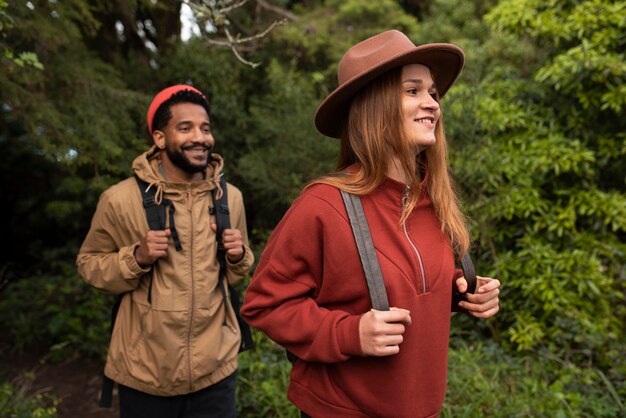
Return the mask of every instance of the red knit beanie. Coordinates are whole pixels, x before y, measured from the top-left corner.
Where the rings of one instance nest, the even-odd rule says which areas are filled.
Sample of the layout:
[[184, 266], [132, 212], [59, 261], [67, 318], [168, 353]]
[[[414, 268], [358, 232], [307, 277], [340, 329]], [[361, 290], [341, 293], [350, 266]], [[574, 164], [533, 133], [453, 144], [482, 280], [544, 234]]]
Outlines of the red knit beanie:
[[207, 100], [204, 94], [197, 89], [188, 85], [181, 84], [168, 87], [159, 92], [154, 98], [149, 107], [147, 115], [147, 124], [150, 135], [154, 131], [152, 126], [154, 117], [158, 109], [163, 103], [169, 99], [175, 94], [181, 91], [188, 90], [197, 93]]

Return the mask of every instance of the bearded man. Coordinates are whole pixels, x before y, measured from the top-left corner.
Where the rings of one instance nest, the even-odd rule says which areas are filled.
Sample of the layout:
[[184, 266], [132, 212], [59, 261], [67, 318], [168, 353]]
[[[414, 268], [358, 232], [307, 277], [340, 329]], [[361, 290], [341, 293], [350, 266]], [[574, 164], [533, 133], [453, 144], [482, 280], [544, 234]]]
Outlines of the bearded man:
[[[240, 341], [240, 331], [235, 313], [220, 282], [220, 264], [218, 260], [214, 195], [218, 198], [226, 192], [232, 228], [225, 229], [221, 237], [226, 254], [225, 279], [231, 284], [248, 274], [255, 258], [249, 247], [242, 194], [234, 185], [219, 182], [224, 163], [222, 157], [212, 152], [215, 141], [212, 133], [209, 102], [203, 93], [189, 85], [176, 85], [164, 89], [155, 96], [147, 111], [147, 125], [154, 143], [150, 150], [135, 159], [131, 167], [135, 175], [109, 188], [101, 195], [89, 230], [77, 257], [78, 271], [88, 284], [106, 292], [122, 295], [108, 352], [104, 375], [119, 384], [120, 418], [143, 417], [235, 417], [235, 382]], [[166, 205], [163, 229], [151, 230], [146, 219], [145, 199], [138, 184], [152, 190], [155, 205]]]

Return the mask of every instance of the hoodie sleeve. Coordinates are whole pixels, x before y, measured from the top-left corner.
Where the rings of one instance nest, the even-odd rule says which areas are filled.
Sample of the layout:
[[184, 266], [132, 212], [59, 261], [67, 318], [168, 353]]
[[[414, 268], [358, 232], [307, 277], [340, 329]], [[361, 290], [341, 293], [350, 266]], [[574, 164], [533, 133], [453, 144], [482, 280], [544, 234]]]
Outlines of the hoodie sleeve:
[[227, 257], [227, 270], [226, 274], [229, 283], [232, 284], [240, 280], [249, 273], [255, 260], [254, 255], [249, 245], [245, 209], [241, 191], [234, 186], [228, 184], [228, 204], [231, 215], [232, 229], [237, 229], [241, 232], [244, 245], [244, 254], [243, 258], [235, 263], [230, 262]]
[[350, 292], [348, 281], [343, 281], [341, 264], [346, 252], [341, 249], [346, 245], [339, 238], [349, 225], [333, 206], [311, 195], [304, 195], [297, 200], [273, 233], [265, 249], [245, 296], [242, 313], [247, 322], [266, 333], [269, 337], [300, 358], [307, 361], [338, 362], [347, 360], [352, 355], [362, 355], [359, 336], [360, 309], [349, 312], [351, 305], [333, 301], [333, 297], [342, 297]]
[[87, 235], [79, 251], [76, 262], [78, 271], [85, 281], [95, 287], [110, 293], [117, 294], [133, 290], [138, 286], [140, 277], [149, 272], [151, 268], [142, 268], [136, 261], [134, 254], [135, 248], [139, 245], [139, 241], [135, 242], [130, 245], [121, 246], [117, 243], [124, 241], [121, 237], [123, 230], [123, 222], [118, 216], [119, 212], [113, 203], [109, 191], [105, 191], [100, 198]]

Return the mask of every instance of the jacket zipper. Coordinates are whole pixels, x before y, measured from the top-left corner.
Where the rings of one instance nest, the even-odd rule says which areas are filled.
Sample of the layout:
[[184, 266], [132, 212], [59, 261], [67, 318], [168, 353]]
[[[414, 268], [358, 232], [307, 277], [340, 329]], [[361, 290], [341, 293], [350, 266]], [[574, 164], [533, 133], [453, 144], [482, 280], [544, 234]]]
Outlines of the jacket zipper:
[[[407, 230], [406, 221], [402, 223], [405, 236], [415, 253], [420, 269], [422, 281], [422, 292], [425, 293], [427, 292], [426, 277], [421, 255], [417, 247], [413, 242], [410, 237]], [[410, 192], [410, 187], [411, 186], [407, 185], [402, 199], [402, 210], [406, 207], [409, 198]]]
[[193, 381], [191, 359], [191, 338], [195, 306], [195, 288], [193, 262], [193, 238], [194, 234], [193, 223], [193, 208], [191, 185], [189, 185], [188, 192], [188, 202], [187, 207], [190, 218], [190, 232], [189, 257], [191, 280], [191, 307], [189, 317], [189, 328], [187, 338], [188, 365], [189, 375], [189, 387], [190, 391], [193, 390], [192, 383]]

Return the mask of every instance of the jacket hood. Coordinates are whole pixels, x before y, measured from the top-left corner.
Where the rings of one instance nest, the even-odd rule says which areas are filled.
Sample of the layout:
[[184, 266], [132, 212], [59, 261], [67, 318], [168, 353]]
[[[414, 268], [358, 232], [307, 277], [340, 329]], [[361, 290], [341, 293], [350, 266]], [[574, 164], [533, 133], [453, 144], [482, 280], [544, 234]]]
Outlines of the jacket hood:
[[[160, 171], [159, 166], [161, 162], [162, 155], [165, 151], [153, 145], [148, 151], [140, 155], [133, 161], [132, 168], [133, 172], [141, 179], [148, 183], [150, 187], [157, 186], [156, 203], [159, 204], [162, 197], [163, 188], [173, 184], [164, 179]], [[204, 183], [208, 190], [219, 189], [217, 198], [221, 196], [221, 188], [219, 180], [223, 170], [224, 162], [223, 158], [218, 154], [212, 153], [210, 162], [206, 169]]]

